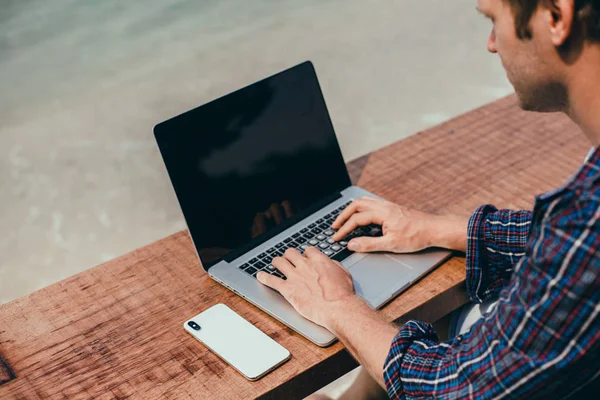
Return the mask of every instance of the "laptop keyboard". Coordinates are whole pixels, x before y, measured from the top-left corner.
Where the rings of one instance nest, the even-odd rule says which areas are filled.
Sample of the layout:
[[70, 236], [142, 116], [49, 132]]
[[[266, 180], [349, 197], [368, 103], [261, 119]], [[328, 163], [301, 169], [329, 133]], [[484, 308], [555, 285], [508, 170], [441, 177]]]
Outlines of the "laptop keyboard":
[[271, 248], [245, 263], [239, 267], [243, 271], [254, 277], [259, 271], [263, 271], [275, 276], [285, 279], [285, 276], [272, 265], [273, 258], [283, 255], [288, 248], [294, 248], [303, 253], [305, 249], [312, 246], [317, 248], [324, 254], [332, 259], [340, 262], [352, 254], [353, 252], [347, 249], [347, 244], [350, 239], [360, 236], [382, 236], [381, 226], [377, 225], [371, 225], [357, 228], [348, 235], [343, 240], [336, 242], [331, 237], [336, 232], [331, 227], [331, 225], [343, 209], [352, 202], [348, 202], [311, 224], [307, 227], [299, 230]]

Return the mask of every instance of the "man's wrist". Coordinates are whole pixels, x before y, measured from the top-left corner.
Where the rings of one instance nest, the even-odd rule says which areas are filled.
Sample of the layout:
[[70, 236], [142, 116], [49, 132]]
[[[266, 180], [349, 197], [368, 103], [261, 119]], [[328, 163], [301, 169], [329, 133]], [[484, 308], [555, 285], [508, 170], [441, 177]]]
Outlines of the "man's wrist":
[[451, 216], [439, 216], [431, 221], [431, 241], [430, 245], [433, 247], [440, 247], [465, 252], [467, 244], [467, 236], [469, 217]]
[[339, 337], [340, 329], [343, 324], [345, 319], [355, 317], [361, 308], [368, 307], [358, 295], [354, 294], [344, 299], [333, 302], [330, 305], [324, 309], [325, 315], [323, 319], [324, 327], [326, 328], [335, 335]]

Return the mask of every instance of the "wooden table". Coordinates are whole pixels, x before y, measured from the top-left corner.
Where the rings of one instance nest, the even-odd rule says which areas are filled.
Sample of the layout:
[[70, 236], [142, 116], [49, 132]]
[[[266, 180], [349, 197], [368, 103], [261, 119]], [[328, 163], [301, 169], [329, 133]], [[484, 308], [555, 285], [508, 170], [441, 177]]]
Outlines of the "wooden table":
[[[188, 234], [183, 231], [0, 307], [0, 353], [9, 365], [0, 368], [0, 398], [167, 398], [301, 398], [353, 368], [356, 364], [339, 342], [326, 348], [319, 348], [210, 279], [199, 265]], [[427, 211], [468, 215], [480, 204], [490, 202], [502, 207], [531, 208], [534, 195], [558, 186], [576, 170], [590, 147], [576, 127], [565, 116], [524, 113], [516, 106], [514, 97], [508, 97], [384, 148], [350, 163], [349, 171], [357, 184], [392, 201]], [[184, 332], [181, 325], [185, 319], [216, 303], [225, 303], [292, 352], [292, 360], [257, 382], [248, 381]], [[433, 321], [466, 302], [464, 288], [465, 266], [463, 257], [455, 257], [427, 276], [381, 311], [388, 320], [402, 320], [414, 316]]]

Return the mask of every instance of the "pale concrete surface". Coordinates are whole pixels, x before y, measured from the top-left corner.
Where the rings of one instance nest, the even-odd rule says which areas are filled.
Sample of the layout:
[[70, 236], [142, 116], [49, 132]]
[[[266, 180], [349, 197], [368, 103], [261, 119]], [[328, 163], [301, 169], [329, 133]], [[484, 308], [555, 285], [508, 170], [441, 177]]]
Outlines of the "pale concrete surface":
[[153, 124], [277, 71], [310, 58], [315, 63], [346, 160], [351, 159], [512, 92], [497, 57], [486, 53], [486, 40], [491, 26], [475, 12], [475, 0], [302, 0], [204, 0], [90, 1], [76, 0], [6, 0], [0, 3], [0, 274], [0, 303], [6, 302], [184, 228], [183, 220], [151, 134]]

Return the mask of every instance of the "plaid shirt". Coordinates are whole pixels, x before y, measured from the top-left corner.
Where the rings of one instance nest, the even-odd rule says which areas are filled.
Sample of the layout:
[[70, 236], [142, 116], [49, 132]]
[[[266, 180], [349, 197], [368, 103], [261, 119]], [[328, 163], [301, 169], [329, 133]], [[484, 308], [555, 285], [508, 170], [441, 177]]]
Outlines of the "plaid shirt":
[[[441, 344], [431, 325], [411, 320], [403, 326], [393, 341], [384, 366], [384, 378], [389, 396], [393, 398], [460, 398], [487, 399], [510, 398], [588, 398], [600, 380], [600, 148], [594, 151], [579, 171], [562, 188], [538, 197], [533, 212], [500, 210], [488, 205], [478, 208], [470, 219], [468, 232], [467, 267], [467, 290], [472, 301], [479, 302], [499, 294], [498, 304], [471, 327], [469, 331]], [[593, 398], [600, 398], [600, 392], [595, 392]]]

